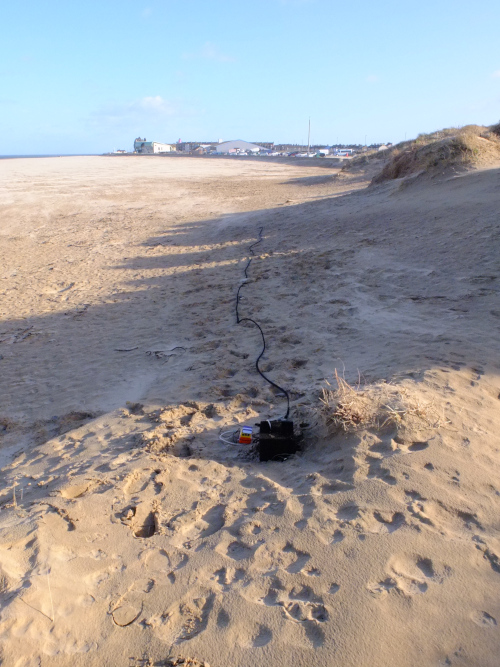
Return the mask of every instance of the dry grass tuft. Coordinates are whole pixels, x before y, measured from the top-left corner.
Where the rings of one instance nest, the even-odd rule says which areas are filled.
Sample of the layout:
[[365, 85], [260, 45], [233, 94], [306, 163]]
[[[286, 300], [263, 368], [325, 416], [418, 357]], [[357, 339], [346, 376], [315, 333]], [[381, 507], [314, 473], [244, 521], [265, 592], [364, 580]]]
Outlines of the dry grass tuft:
[[194, 658], [176, 657], [178, 658], [169, 658], [165, 664], [165, 667], [175, 667], [179, 666], [188, 667], [210, 667], [209, 663], [199, 661]]
[[498, 136], [500, 136], [500, 122], [494, 125], [489, 128], [492, 133]]
[[0, 434], [4, 432], [7, 432], [11, 431], [15, 429], [17, 425], [15, 422], [10, 419], [6, 417], [0, 417]]
[[408, 388], [398, 385], [382, 382], [374, 384], [352, 386], [335, 371], [336, 389], [329, 384], [322, 390], [320, 414], [330, 434], [342, 432], [348, 433], [368, 428], [380, 431], [386, 429], [422, 430], [422, 428], [438, 428], [445, 420], [431, 403], [425, 403], [412, 395]]

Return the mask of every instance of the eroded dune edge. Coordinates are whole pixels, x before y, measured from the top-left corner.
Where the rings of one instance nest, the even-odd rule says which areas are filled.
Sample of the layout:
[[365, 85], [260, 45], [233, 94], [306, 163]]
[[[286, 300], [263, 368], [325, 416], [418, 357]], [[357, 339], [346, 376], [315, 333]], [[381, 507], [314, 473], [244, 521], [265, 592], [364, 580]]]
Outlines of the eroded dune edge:
[[[191, 657], [191, 664], [226, 667], [339, 665], [343, 666], [498, 665], [500, 612], [499, 465], [499, 167], [428, 179], [396, 180], [370, 187], [370, 168], [349, 171], [251, 161], [103, 157], [2, 161], [0, 242], [0, 411], [2, 482], [0, 493], [0, 654], [5, 665], [21, 667], [72, 665], [171, 665]], [[246, 448], [221, 443], [219, 432], [283, 415], [284, 400], [254, 372], [261, 339], [253, 328], [235, 324], [234, 299], [251, 246], [264, 226], [240, 307], [264, 328], [268, 346], [262, 365], [271, 378], [291, 391], [292, 418], [306, 423], [304, 451], [284, 462], [259, 463]]]

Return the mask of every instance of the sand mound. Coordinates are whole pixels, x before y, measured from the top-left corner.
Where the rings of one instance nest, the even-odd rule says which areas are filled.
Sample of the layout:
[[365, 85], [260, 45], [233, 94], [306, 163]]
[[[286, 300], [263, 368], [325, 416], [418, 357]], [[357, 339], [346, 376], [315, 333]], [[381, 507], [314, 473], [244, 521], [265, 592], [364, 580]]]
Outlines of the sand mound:
[[391, 180], [419, 175], [435, 176], [440, 174], [467, 170], [473, 168], [490, 166], [500, 162], [500, 123], [490, 127], [471, 125], [460, 128], [449, 128], [429, 134], [421, 134], [414, 140], [400, 143], [387, 151], [369, 154], [354, 160], [343, 169], [354, 171], [361, 168], [366, 170], [368, 165], [380, 169], [380, 160], [384, 161], [383, 167], [372, 177], [372, 183], [376, 184]]

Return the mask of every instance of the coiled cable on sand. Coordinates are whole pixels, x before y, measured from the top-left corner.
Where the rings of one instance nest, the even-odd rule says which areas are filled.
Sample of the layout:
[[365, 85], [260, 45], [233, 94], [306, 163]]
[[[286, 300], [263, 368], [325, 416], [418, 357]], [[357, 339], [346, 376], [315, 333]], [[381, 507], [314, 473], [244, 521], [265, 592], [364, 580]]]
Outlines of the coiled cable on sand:
[[244, 279], [239, 286], [236, 297], [236, 323], [250, 322], [259, 329], [262, 339], [262, 350], [256, 360], [255, 365], [257, 371], [261, 376], [267, 382], [272, 386], [277, 389], [285, 395], [287, 402], [287, 410], [284, 419], [288, 419], [290, 410], [290, 399], [288, 391], [274, 382], [266, 376], [259, 366], [260, 360], [264, 354], [266, 347], [265, 335], [261, 327], [256, 321], [251, 318], [247, 317], [240, 318], [239, 312], [240, 294], [242, 287], [247, 284], [249, 280], [248, 275], [248, 270], [255, 255], [253, 248], [262, 242], [263, 238], [263, 227], [259, 227], [258, 238], [256, 242], [249, 246], [249, 252], [250, 256], [244, 270]]

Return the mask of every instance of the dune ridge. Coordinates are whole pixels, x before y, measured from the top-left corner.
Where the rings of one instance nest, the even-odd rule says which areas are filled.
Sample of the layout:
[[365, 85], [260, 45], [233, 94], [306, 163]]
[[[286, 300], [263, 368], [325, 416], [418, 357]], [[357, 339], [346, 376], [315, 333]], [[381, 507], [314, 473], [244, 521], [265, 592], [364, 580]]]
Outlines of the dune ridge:
[[447, 128], [431, 133], [418, 135], [417, 139], [401, 142], [385, 150], [369, 153], [355, 157], [344, 165], [342, 171], [348, 172], [363, 170], [372, 172], [372, 184], [378, 184], [397, 179], [446, 177], [466, 172], [472, 169], [498, 166], [500, 162], [500, 123], [492, 126], [469, 125], [459, 128]]

